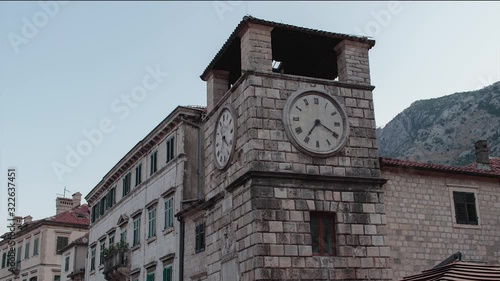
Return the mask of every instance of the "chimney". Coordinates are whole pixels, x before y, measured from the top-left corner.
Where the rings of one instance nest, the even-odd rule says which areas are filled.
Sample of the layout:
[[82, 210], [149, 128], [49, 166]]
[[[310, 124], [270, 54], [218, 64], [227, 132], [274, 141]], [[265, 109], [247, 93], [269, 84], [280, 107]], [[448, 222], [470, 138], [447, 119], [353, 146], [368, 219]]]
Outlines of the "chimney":
[[33, 220], [32, 216], [28, 215], [29, 216], [24, 217], [24, 223], [28, 223], [32, 222], [32, 218]]
[[74, 199], [57, 197], [56, 200], [56, 215], [70, 210], [73, 208], [73, 200]]
[[15, 216], [14, 218], [13, 216], [13, 224], [15, 227], [15, 228], [16, 233], [19, 229], [19, 228], [22, 224], [23, 217], [19, 216]]
[[489, 160], [489, 154], [488, 149], [487, 140], [480, 140], [475, 143], [475, 153], [476, 157], [477, 169], [487, 170], [491, 170], [491, 168], [489, 165], [490, 161]]
[[79, 192], [76, 193], [72, 195], [73, 201], [73, 207], [76, 207], [81, 205], [81, 200], [82, 194]]

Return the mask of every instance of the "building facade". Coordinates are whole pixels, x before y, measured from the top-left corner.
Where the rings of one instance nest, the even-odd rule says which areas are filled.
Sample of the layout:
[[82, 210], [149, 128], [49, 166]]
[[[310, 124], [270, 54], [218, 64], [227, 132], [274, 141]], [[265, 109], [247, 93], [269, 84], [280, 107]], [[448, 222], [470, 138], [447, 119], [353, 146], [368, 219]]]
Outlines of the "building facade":
[[391, 159], [381, 159], [382, 175], [389, 181], [384, 185], [388, 235], [395, 280], [431, 269], [453, 254], [460, 252], [461, 259], [471, 262], [493, 265], [499, 264], [500, 252], [500, 159], [490, 159], [486, 156], [479, 157], [475, 163], [467, 167], [453, 167], [420, 163]]
[[[14, 222], [16, 229], [13, 236], [10, 232], [3, 235], [0, 244], [1, 267], [0, 272], [0, 281], [12, 281], [16, 280], [27, 281], [57, 281], [61, 280], [61, 264], [62, 258], [59, 250], [67, 246], [69, 242], [88, 233], [89, 219], [89, 209], [87, 205], [81, 205], [81, 193], [75, 193], [72, 199], [68, 198], [56, 198], [56, 207], [57, 211], [55, 216], [39, 220], [32, 220], [31, 216], [23, 217], [16, 217]], [[13, 248], [15, 256], [13, 263], [9, 263], [9, 251]]]
[[62, 259], [61, 266], [61, 280], [66, 281], [83, 281], [85, 273], [85, 267], [87, 259], [88, 239], [88, 232], [87, 234], [73, 241], [61, 250], [60, 251]]
[[102, 180], [86, 197], [91, 207], [91, 227], [89, 237], [89, 245], [85, 280], [160, 280], [164, 276], [170, 278], [176, 273], [179, 265], [178, 249], [179, 245], [180, 225], [173, 215], [181, 210], [182, 201], [194, 201], [201, 191], [199, 176], [202, 168], [200, 159], [202, 131], [198, 128], [205, 111], [204, 108], [186, 107], [178, 107], [131, 150], [106, 174]]
[[[499, 198], [495, 194], [499, 173], [489, 170], [485, 162], [466, 169], [471, 173], [440, 165], [422, 169], [414, 167], [423, 164], [378, 158], [368, 51], [376, 42], [367, 38], [308, 29], [245, 16], [200, 77], [207, 83], [207, 108], [178, 107], [115, 165], [86, 197], [92, 210], [85, 280], [242, 281], [267, 280], [391, 280], [416, 273], [435, 265], [457, 251], [462, 251], [473, 259], [488, 262], [498, 260], [498, 218]], [[463, 210], [471, 205], [478, 206], [477, 213]]]

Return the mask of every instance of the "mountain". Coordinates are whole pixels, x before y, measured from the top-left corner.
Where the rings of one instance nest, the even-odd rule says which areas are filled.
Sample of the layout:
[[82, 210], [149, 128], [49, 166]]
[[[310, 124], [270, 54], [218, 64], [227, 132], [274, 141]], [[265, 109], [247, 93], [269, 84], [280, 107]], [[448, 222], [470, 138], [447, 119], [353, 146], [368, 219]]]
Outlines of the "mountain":
[[416, 101], [390, 121], [385, 127], [377, 129], [377, 133], [380, 156], [429, 163], [444, 164], [460, 166], [468, 164], [475, 161], [474, 142], [481, 139], [487, 139], [491, 157], [500, 157], [500, 81], [489, 86], [479, 90], [452, 94], [438, 98]]

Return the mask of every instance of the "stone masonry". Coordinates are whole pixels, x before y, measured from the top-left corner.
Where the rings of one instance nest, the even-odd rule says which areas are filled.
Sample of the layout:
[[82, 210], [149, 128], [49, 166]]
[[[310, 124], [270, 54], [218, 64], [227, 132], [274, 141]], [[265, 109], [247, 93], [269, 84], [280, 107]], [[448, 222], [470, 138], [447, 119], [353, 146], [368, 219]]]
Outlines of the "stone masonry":
[[[249, 22], [237, 32], [241, 39], [241, 61], [242, 75], [219, 101], [213, 100], [217, 95], [208, 88], [207, 98], [214, 101], [215, 106], [208, 110], [204, 125], [205, 202], [202, 206], [206, 225], [206, 251], [197, 254], [190, 251], [186, 253], [186, 261], [201, 257], [205, 258], [207, 281], [230, 280], [392, 280], [382, 184], [377, 153], [372, 96], [373, 86], [369, 85], [368, 68], [365, 64], [370, 44], [339, 43], [335, 51], [338, 55], [339, 81], [275, 73], [271, 71], [273, 25]], [[346, 146], [337, 154], [328, 158], [310, 157], [298, 151], [286, 137], [282, 120], [284, 103], [293, 92], [307, 88], [317, 89], [335, 97], [345, 107], [350, 127], [350, 135]], [[234, 108], [237, 125], [236, 143], [233, 156], [226, 170], [216, 169], [213, 159], [213, 137], [217, 116], [225, 104]], [[337, 255], [333, 256], [318, 256], [312, 253], [310, 219], [311, 212], [328, 212], [336, 222]], [[196, 281], [201, 274], [190, 265], [184, 276]], [[209, 73], [220, 70], [210, 69], [206, 77], [208, 85], [215, 76]]]

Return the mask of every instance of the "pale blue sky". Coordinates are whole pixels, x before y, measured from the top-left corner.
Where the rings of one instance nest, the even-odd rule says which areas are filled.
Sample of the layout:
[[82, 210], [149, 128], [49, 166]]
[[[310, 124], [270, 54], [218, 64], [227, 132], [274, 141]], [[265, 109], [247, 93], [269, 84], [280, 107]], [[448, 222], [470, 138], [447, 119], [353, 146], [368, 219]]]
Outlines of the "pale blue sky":
[[[198, 77], [245, 14], [274, 21], [335, 32], [374, 36], [377, 42], [370, 54], [371, 68], [377, 126], [382, 126], [414, 101], [474, 89], [499, 80], [500, 57], [500, 4], [495, 2], [477, 3], [450, 2], [438, 3], [423, 2], [391, 4], [383, 2], [267, 2], [206, 1], [201, 2], [71, 2], [59, 5], [59, 10], [43, 20], [47, 12], [36, 2], [0, 2], [0, 129], [1, 167], [0, 219], [6, 222], [6, 172], [8, 166], [16, 166], [19, 171], [18, 215], [31, 215], [38, 219], [55, 214], [55, 193], [62, 193], [64, 186], [73, 192], [80, 191], [85, 196], [121, 157], [178, 105], [205, 104], [205, 84]], [[59, 181], [52, 167], [53, 162], [66, 163], [67, 147], [74, 149], [85, 138], [81, 130], [97, 129], [102, 119], [108, 119], [113, 128], [72, 171], [64, 174]], [[125, 117], [115, 109], [122, 94], [129, 94], [134, 87], [142, 85], [148, 67], [154, 69], [158, 66], [167, 76]], [[36, 32], [23, 33], [31, 38], [20, 39], [27, 21], [32, 22], [34, 16], [40, 26]], [[6, 223], [0, 223], [0, 231], [5, 231]]]

